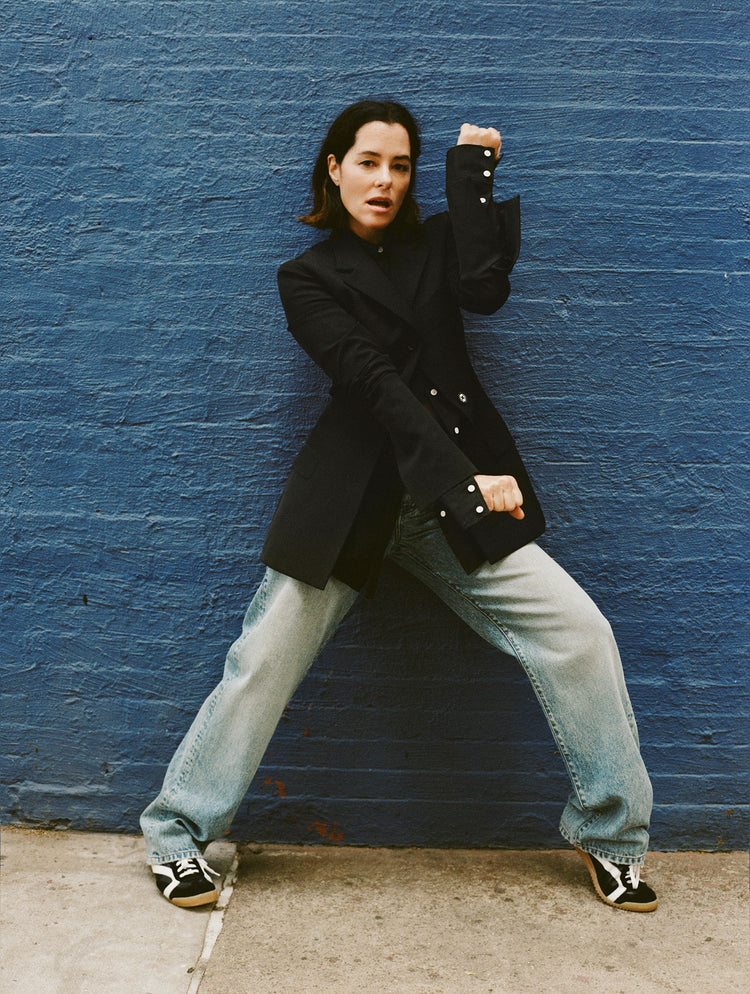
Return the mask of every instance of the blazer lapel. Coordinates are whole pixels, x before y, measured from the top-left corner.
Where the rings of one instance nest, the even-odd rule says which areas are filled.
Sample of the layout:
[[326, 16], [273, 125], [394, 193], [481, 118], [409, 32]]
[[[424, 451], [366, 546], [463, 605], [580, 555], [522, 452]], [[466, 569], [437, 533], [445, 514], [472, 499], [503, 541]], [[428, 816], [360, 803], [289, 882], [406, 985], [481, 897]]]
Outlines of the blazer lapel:
[[348, 285], [381, 304], [410, 325], [419, 327], [417, 315], [412, 306], [427, 253], [425, 246], [409, 242], [394, 241], [389, 249], [396, 257], [400, 273], [399, 281], [401, 288], [395, 286], [353, 234], [348, 232], [331, 240], [337, 268]]

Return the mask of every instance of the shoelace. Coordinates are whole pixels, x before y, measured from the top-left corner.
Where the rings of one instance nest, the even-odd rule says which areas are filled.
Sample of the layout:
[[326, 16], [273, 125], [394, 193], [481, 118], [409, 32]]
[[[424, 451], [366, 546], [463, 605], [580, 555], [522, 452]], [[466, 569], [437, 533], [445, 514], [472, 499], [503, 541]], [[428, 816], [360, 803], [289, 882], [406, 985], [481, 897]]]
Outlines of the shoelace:
[[202, 872], [210, 874], [218, 878], [220, 874], [209, 866], [203, 858], [199, 857], [182, 858], [177, 861], [176, 869], [178, 876], [183, 877]]
[[640, 871], [640, 867], [636, 865], [628, 865], [624, 874], [624, 878], [626, 882], [631, 890], [635, 890], [639, 887]]

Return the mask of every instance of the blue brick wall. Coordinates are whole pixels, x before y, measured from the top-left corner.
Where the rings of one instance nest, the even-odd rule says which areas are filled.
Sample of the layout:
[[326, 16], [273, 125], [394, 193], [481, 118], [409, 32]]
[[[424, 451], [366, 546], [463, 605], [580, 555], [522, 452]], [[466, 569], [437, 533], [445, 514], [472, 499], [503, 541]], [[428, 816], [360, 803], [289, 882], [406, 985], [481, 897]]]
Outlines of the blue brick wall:
[[[611, 619], [621, 645], [656, 793], [654, 843], [663, 848], [745, 846], [746, 668], [748, 241], [748, 23], [745, 3], [455, 0], [359, 4], [338, 1], [6, 2], [0, 8], [0, 154], [2, 302], [0, 544], [2, 559], [3, 819], [130, 832], [201, 700], [213, 686], [259, 575], [259, 548], [289, 463], [322, 402], [324, 382], [287, 335], [275, 290], [275, 269], [313, 238], [293, 218], [306, 204], [307, 176], [323, 128], [344, 104], [364, 94], [392, 95], [409, 103], [423, 123], [425, 144], [418, 191], [425, 213], [442, 208], [443, 153], [464, 120], [497, 125], [503, 131], [505, 189], [523, 194], [524, 243], [509, 302], [497, 317], [469, 322], [477, 366], [531, 464], [551, 524], [544, 544], [589, 590]], [[355, 609], [290, 706], [234, 827], [238, 837], [261, 840], [390, 844], [557, 845], [556, 821], [567, 788], [563, 768], [530, 691], [511, 660], [496, 657], [413, 581], [388, 572], [377, 600]]]

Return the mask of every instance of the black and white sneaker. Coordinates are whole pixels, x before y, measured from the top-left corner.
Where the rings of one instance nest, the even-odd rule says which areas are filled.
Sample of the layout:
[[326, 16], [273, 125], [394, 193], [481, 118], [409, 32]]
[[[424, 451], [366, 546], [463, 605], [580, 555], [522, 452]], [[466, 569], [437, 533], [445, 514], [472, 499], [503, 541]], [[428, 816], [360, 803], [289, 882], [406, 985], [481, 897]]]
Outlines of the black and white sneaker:
[[640, 880], [640, 867], [626, 864], [617, 864], [578, 849], [576, 850], [587, 865], [595, 891], [602, 900], [611, 906], [629, 911], [644, 912], [656, 911], [658, 902], [655, 892], [644, 882]]
[[155, 876], [158, 889], [167, 900], [179, 907], [190, 908], [213, 902], [218, 899], [218, 892], [215, 884], [211, 878], [221, 876], [211, 868], [202, 857], [194, 857], [181, 859], [163, 864], [150, 865]]

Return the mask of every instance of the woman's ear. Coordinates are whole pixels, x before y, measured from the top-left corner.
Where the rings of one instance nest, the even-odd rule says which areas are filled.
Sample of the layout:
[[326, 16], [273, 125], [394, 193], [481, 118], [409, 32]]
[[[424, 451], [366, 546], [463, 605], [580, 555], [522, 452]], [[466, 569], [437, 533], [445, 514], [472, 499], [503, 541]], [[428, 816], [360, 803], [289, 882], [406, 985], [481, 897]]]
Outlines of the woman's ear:
[[340, 182], [340, 167], [334, 155], [333, 154], [329, 154], [327, 162], [328, 162], [328, 173], [331, 179], [336, 186], [339, 186]]

